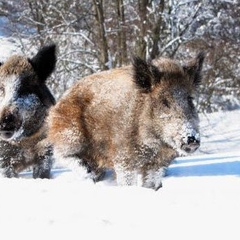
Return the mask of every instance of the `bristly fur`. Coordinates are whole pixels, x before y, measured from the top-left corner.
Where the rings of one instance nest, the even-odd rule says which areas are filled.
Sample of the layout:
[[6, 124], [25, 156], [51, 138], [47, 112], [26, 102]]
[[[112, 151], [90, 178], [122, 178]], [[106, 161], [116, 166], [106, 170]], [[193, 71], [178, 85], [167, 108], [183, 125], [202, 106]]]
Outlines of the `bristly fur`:
[[47, 128], [45, 120], [50, 107], [55, 104], [55, 99], [45, 82], [46, 78], [51, 74], [54, 69], [56, 61], [55, 50], [55, 45], [44, 47], [31, 59], [20, 55], [12, 55], [6, 60], [0, 68], [0, 85], [1, 87], [0, 96], [0, 173], [6, 177], [17, 177], [20, 172], [29, 167], [33, 167], [33, 177], [45, 178], [49, 178], [52, 165], [52, 149], [46, 140]]
[[56, 50], [56, 46], [55, 44], [51, 44], [51, 45], [43, 47], [32, 59], [29, 59], [30, 64], [31, 63], [39, 78], [42, 82], [46, 82], [45, 81], [53, 71], [55, 69], [56, 61], [56, 56], [55, 54]]
[[133, 63], [134, 75], [134, 80], [137, 86], [146, 91], [146, 92], [150, 92], [155, 84], [159, 82], [161, 78], [161, 73], [156, 66], [153, 65], [149, 62], [147, 62], [140, 58], [135, 56], [133, 59]]
[[[51, 109], [48, 118], [48, 139], [54, 148], [55, 159], [61, 163], [65, 162], [68, 167], [75, 166], [75, 163], [81, 163], [93, 181], [100, 180], [107, 168], [112, 168], [115, 173], [117, 184], [122, 185], [138, 185], [158, 190], [161, 186], [161, 178], [163, 174], [163, 169], [169, 165], [175, 157], [181, 154], [192, 153], [198, 148], [200, 143], [197, 113], [191, 98], [195, 91], [196, 87], [191, 76], [183, 68], [179, 63], [171, 59], [161, 58], [154, 60], [150, 63], [135, 56], [131, 65], [94, 74], [77, 81]], [[203, 59], [201, 55], [190, 65], [189, 69], [195, 69], [194, 74], [200, 71]]]

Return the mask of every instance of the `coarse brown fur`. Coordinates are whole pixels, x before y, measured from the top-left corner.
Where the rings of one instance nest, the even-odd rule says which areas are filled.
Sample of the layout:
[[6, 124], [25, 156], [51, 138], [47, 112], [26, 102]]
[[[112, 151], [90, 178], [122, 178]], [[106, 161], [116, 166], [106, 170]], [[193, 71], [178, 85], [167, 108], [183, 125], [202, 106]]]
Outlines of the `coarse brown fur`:
[[0, 65], [0, 154], [0, 172], [7, 177], [17, 177], [20, 172], [29, 167], [33, 167], [33, 177], [49, 178], [52, 164], [52, 150], [46, 139], [47, 127], [46, 129], [45, 119], [48, 113], [49, 107], [55, 104], [55, 100], [45, 83], [47, 78], [54, 69], [56, 60], [55, 53], [55, 45], [43, 47], [32, 59], [19, 55], [14, 55], [8, 58], [5, 62]]
[[56, 159], [62, 159], [66, 162], [71, 161], [77, 161], [88, 169], [93, 179], [98, 180], [104, 170], [112, 167], [115, 171], [118, 184], [127, 185], [139, 184], [139, 175], [141, 179], [140, 185], [156, 189], [161, 188], [161, 177], [163, 171], [180, 152], [193, 152], [199, 147], [198, 120], [196, 111], [192, 102], [192, 96], [201, 77], [201, 71], [203, 59], [203, 54], [199, 54], [197, 58], [185, 66], [181, 66], [174, 60], [162, 58], [151, 62], [146, 62], [138, 58], [134, 58], [133, 65], [102, 72], [85, 77], [68, 90], [55, 106], [51, 110], [49, 116], [49, 141], [53, 144]]

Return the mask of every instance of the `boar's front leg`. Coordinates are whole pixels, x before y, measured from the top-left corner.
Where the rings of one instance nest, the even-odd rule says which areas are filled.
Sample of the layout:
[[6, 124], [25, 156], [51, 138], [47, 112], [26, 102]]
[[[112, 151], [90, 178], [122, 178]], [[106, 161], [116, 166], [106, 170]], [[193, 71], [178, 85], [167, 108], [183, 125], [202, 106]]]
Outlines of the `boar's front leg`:
[[18, 176], [18, 175], [15, 171], [14, 167], [11, 165], [9, 165], [5, 167], [1, 167], [1, 173], [4, 177], [11, 178], [17, 178]]
[[166, 171], [166, 167], [157, 167], [159, 168], [146, 169], [148, 170], [144, 169], [140, 172], [142, 172], [142, 186], [147, 188], [151, 188], [157, 191], [158, 189], [162, 187], [162, 180], [165, 175]]
[[116, 175], [116, 180], [118, 185], [123, 186], [139, 186], [149, 188], [153, 188], [151, 189], [157, 190], [162, 187], [162, 179], [164, 176], [166, 167], [160, 167], [156, 169], [146, 166], [139, 170], [135, 169], [129, 169], [120, 164], [116, 164], [114, 168]]
[[115, 164], [114, 168], [116, 176], [116, 179], [117, 185], [122, 186], [130, 186], [135, 185], [135, 187], [138, 183], [138, 176], [137, 171], [133, 170], [131, 170], [126, 167], [122, 164], [118, 163], [119, 164]]
[[43, 150], [38, 153], [35, 160], [36, 164], [33, 167], [33, 178], [51, 178], [51, 170], [53, 163], [53, 153], [52, 146], [47, 146], [43, 148]]
[[4, 141], [0, 141], [0, 150], [1, 148], [0, 157], [0, 173], [5, 177], [11, 178], [14, 177], [18, 177], [18, 169], [23, 167], [21, 166], [24, 165], [24, 161], [25, 160], [21, 161], [22, 157], [22, 152], [20, 148], [16, 147], [16, 146]]

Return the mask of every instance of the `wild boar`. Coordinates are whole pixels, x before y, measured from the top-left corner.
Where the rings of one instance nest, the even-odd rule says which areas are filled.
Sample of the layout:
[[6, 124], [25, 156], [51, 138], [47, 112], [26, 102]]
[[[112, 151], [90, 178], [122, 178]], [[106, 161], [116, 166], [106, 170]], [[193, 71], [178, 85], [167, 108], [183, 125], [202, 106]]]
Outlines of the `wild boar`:
[[204, 54], [200, 53], [197, 57], [182, 66], [176, 61], [166, 58], [162, 58], [149, 62], [136, 57], [131, 65], [90, 75], [77, 82], [68, 90], [51, 110], [49, 116], [49, 141], [53, 144], [55, 158], [69, 163], [75, 161], [84, 167], [94, 181], [101, 180], [106, 169], [114, 169], [118, 185], [138, 185], [156, 190], [161, 187], [161, 183], [164, 172], [174, 158], [181, 154], [194, 152], [200, 146], [199, 119], [193, 101], [193, 95], [201, 80], [201, 74]]
[[21, 171], [29, 167], [33, 167], [33, 178], [49, 178], [52, 164], [52, 153], [51, 146], [46, 141], [46, 128], [45, 119], [51, 106], [55, 104], [55, 100], [52, 94], [46, 84], [46, 80], [54, 70], [56, 62], [55, 46], [54, 44], [41, 48], [33, 58], [28, 58], [24, 56], [14, 55], [7, 59], [0, 67], [0, 171], [4, 177], [17, 177]]

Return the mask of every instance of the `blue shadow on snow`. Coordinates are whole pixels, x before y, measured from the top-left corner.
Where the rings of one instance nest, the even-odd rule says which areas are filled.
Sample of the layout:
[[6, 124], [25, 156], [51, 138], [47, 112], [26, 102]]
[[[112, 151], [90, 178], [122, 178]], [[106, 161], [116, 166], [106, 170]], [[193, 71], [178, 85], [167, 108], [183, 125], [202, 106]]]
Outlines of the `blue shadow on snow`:
[[[196, 159], [196, 161], [189, 159], [188, 161], [182, 160], [178, 161], [177, 159], [174, 164], [174, 165], [168, 167], [167, 172], [166, 176], [169, 177], [181, 177], [202, 176], [225, 176], [229, 175], [240, 176], [240, 156], [237, 160], [236, 156], [233, 157], [233, 161], [228, 161], [224, 162], [224, 159], [228, 159], [232, 157], [230, 157], [225, 156], [223, 157], [218, 157], [213, 159], [209, 158], [204, 158], [201, 160], [201, 164], [198, 164], [199, 161], [200, 163], [200, 159]], [[223, 162], [212, 163], [208, 163], [204, 164], [204, 161], [210, 160], [210, 159], [214, 161], [215, 160], [223, 159]], [[187, 162], [192, 163], [194, 162], [195, 164], [191, 166], [181, 166], [181, 163], [185, 163]]]

